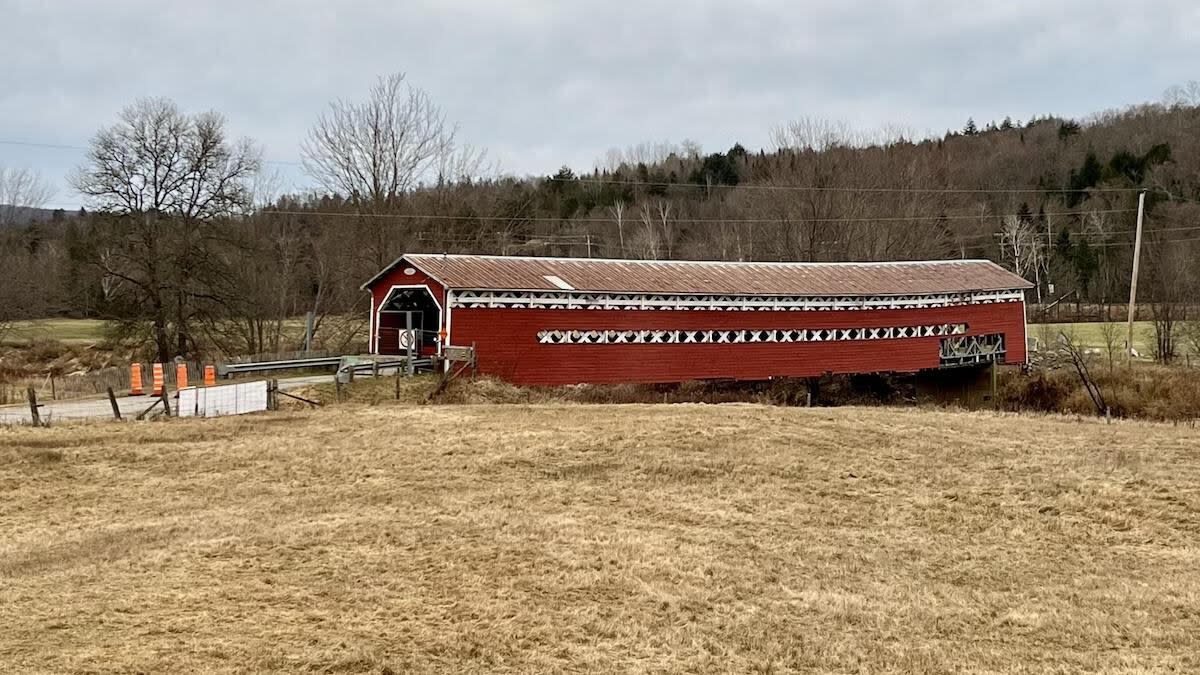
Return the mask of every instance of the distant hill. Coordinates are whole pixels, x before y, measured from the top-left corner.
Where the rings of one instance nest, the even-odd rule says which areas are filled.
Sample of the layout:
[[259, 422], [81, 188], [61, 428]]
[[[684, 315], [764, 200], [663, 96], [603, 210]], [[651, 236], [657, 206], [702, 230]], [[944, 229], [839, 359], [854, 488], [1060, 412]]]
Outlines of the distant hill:
[[61, 213], [65, 216], [75, 214], [61, 209], [48, 209], [21, 207], [4, 204], [0, 204], [0, 227], [18, 227], [38, 222], [44, 222], [52, 220], [56, 213]]

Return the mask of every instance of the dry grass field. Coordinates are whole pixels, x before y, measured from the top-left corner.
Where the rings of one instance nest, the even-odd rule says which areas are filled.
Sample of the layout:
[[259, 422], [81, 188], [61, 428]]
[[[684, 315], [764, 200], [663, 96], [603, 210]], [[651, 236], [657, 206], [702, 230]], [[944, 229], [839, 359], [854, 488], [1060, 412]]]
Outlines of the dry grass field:
[[238, 419], [0, 430], [0, 672], [402, 672], [609, 671], [776, 672], [1193, 672], [1200, 668], [1200, 432], [1183, 426], [909, 409], [792, 409], [747, 405], [493, 405], [425, 406], [353, 404], [314, 412], [283, 412]]

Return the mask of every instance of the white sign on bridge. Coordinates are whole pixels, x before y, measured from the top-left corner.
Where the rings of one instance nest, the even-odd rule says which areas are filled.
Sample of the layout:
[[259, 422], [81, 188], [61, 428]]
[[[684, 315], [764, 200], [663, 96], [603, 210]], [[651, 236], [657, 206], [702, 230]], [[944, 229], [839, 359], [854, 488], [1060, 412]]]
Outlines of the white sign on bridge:
[[200, 416], [208, 417], [243, 414], [268, 410], [268, 383], [264, 381], [251, 382], [211, 387], [192, 387], [180, 389], [178, 399], [178, 417]]

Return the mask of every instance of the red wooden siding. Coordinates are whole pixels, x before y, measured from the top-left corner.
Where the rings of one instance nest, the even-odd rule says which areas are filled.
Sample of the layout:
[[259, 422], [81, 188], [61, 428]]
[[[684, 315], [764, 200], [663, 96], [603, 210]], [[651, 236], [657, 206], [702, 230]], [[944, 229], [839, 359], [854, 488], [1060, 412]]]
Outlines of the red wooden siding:
[[1025, 322], [1023, 302], [921, 309], [865, 310], [816, 312], [514, 309], [510, 308], [460, 308], [452, 310], [451, 344], [476, 346], [480, 372], [521, 384], [540, 385], [628, 382], [650, 383], [719, 378], [758, 380], [779, 376], [815, 376], [825, 373], [910, 372], [939, 366], [940, 337], [801, 343], [672, 344], [540, 344], [536, 336], [539, 330], [756, 329], [882, 327], [968, 323], [968, 335], [1004, 333], [1008, 363], [1025, 363]]

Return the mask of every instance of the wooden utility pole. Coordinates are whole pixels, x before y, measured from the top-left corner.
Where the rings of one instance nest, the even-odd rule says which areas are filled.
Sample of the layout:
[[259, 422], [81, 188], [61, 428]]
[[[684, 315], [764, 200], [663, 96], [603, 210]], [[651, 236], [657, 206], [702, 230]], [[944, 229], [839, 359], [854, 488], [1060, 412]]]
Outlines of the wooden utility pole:
[[1136, 312], [1136, 299], [1144, 214], [1144, 207], [1146, 192], [1144, 188], [1139, 194], [1138, 203], [1134, 252], [1128, 313], [1126, 349], [1126, 366], [1132, 365], [1134, 323]]

